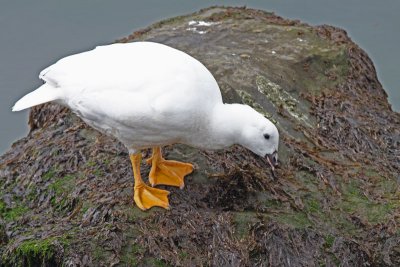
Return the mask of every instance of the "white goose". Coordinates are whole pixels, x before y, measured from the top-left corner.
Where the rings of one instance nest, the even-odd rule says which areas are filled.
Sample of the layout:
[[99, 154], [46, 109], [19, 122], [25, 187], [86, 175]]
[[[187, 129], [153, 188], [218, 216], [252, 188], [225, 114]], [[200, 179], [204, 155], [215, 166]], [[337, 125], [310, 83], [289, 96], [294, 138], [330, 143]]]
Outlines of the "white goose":
[[277, 162], [277, 154], [279, 134], [274, 124], [249, 106], [240, 104], [224, 104], [217, 82], [205, 66], [188, 54], [162, 44], [147, 42], [136, 42], [125, 44], [115, 44], [97, 47], [93, 50], [66, 57], [41, 72], [39, 77], [45, 82], [42, 86], [20, 99], [11, 110], [18, 111], [47, 102], [53, 101], [67, 106], [93, 128], [114, 136], [126, 146], [129, 152], [134, 174], [134, 200], [140, 209], [145, 210], [155, 206], [169, 208], [168, 191], [146, 186], [140, 175], [141, 149], [153, 147], [153, 156], [146, 161], [152, 166], [148, 179], [152, 186], [160, 184], [184, 187], [184, 176], [194, 171], [192, 164], [166, 160], [162, 157], [161, 146], [176, 143], [182, 143], [202, 149], [220, 149], [236, 144], [242, 145], [261, 157], [266, 156], [272, 168]]

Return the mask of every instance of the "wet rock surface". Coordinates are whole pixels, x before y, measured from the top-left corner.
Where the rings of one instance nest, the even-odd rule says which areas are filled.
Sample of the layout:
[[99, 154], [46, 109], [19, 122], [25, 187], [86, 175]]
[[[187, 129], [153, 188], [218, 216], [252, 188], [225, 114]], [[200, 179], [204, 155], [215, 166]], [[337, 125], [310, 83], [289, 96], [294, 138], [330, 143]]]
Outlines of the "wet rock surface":
[[[118, 42], [149, 40], [163, 43], [187, 52], [205, 64], [217, 79], [226, 102], [241, 102], [250, 105], [277, 123], [281, 136], [279, 167], [273, 174], [266, 162], [238, 146], [222, 151], [201, 151], [182, 145], [165, 147], [165, 157], [195, 163], [196, 170], [186, 178], [184, 190], [167, 187], [170, 192], [171, 210], [153, 209], [145, 213], [135, 207], [132, 198], [133, 177], [127, 151], [119, 142], [88, 127], [66, 108], [51, 104], [46, 104], [32, 109], [29, 122], [31, 129], [29, 135], [13, 144], [12, 149], [0, 158], [0, 243], [1, 265], [64, 266], [336, 266], [398, 266], [400, 262], [399, 202], [400, 144], [400, 115], [392, 111], [372, 63], [366, 53], [350, 40], [345, 31], [329, 26], [312, 27], [297, 21], [286, 20], [271, 13], [249, 9], [213, 7], [189, 15], [166, 20], [134, 33]], [[143, 163], [142, 173], [145, 178], [150, 168]]]

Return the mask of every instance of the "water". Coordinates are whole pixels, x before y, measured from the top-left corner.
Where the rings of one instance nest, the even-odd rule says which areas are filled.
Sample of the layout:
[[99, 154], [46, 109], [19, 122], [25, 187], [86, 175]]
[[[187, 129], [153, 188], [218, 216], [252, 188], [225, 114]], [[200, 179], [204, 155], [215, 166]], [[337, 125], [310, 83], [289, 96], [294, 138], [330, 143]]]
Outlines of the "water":
[[399, 69], [397, 65], [400, 60], [398, 46], [400, 39], [399, 31], [400, 23], [400, 1], [396, 0], [377, 1], [373, 0], [302, 0], [217, 1], [151, 0], [143, 1], [121, 0], [74, 0], [64, 1], [58, 0], [14, 1], [0, 0], [0, 91], [2, 95], [0, 99], [0, 153], [9, 149], [11, 143], [27, 134], [27, 111], [13, 113], [9, 110], [20, 97], [38, 87], [41, 83], [37, 76], [40, 71], [60, 58], [70, 54], [90, 49], [97, 45], [110, 43], [152, 23], [170, 17], [190, 13], [202, 8], [217, 4], [221, 5], [244, 6], [272, 11], [284, 17], [301, 20], [313, 25], [326, 24], [334, 25], [346, 29], [353, 40], [365, 49], [374, 62], [379, 78], [389, 95], [389, 100], [395, 110], [400, 111]]

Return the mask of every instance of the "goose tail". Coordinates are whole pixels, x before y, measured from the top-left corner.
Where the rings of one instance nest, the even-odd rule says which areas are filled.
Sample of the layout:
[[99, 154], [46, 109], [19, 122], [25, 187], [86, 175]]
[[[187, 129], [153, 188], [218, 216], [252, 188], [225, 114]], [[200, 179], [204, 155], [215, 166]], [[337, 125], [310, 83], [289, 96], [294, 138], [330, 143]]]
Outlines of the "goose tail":
[[59, 99], [60, 99], [60, 91], [50, 85], [46, 83], [44, 84], [34, 91], [26, 95], [16, 102], [14, 106], [12, 107], [12, 111], [18, 111], [22, 110], [41, 104]]

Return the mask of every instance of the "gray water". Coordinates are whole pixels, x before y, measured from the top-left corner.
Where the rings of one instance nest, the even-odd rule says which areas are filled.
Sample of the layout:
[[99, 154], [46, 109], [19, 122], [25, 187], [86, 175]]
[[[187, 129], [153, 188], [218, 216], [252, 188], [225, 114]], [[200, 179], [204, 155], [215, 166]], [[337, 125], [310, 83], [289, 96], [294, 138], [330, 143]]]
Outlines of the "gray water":
[[298, 19], [313, 25], [328, 24], [344, 28], [353, 40], [366, 50], [377, 68], [379, 79], [388, 93], [390, 102], [395, 110], [400, 111], [399, 69], [397, 65], [400, 60], [399, 46], [400, 36], [400, 1], [396, 0], [302, 0], [219, 1], [159, 0], [136, 1], [120, 0], [70, 0], [66, 1], [56, 0], [16, 1], [0, 0], [0, 91], [2, 95], [0, 99], [0, 153], [8, 150], [12, 142], [27, 134], [27, 111], [14, 113], [10, 110], [15, 101], [41, 84], [37, 76], [42, 69], [67, 55], [90, 49], [97, 45], [110, 43], [152, 23], [166, 18], [189, 13], [211, 5], [221, 5], [244, 6], [267, 10], [287, 18]]

